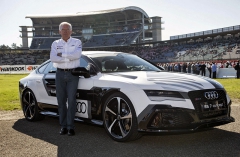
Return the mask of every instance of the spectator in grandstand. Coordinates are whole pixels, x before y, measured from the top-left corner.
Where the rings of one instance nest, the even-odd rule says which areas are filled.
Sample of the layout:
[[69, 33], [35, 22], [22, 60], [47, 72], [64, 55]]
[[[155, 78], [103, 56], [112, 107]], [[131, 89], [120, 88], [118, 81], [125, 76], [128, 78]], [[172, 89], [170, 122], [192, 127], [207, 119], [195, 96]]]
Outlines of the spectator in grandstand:
[[219, 68], [224, 68], [224, 66], [223, 62], [221, 62]]
[[231, 67], [234, 68], [235, 66], [235, 62], [231, 62]]
[[178, 64], [174, 64], [174, 70], [172, 71], [178, 72]]
[[196, 69], [196, 74], [199, 75], [200, 73], [200, 69], [201, 65], [199, 65], [198, 61], [195, 65]]
[[226, 68], [229, 68], [230, 64], [228, 60], [226, 63]]
[[174, 63], [170, 64], [170, 69], [169, 67], [170, 71], [174, 71], [174, 64], [172, 64]]
[[212, 64], [208, 62], [207, 67], [207, 68], [209, 72], [209, 78], [213, 77], [211, 76], [212, 74]]
[[168, 65], [168, 63], [163, 65], [165, 71], [167, 71]]
[[191, 73], [191, 69], [192, 65], [189, 61], [187, 68], [188, 69], [188, 73]]
[[201, 65], [200, 69], [201, 71], [201, 75], [204, 76], [205, 76], [206, 72], [206, 64], [203, 62]]
[[198, 73], [196, 71], [196, 67], [194, 62], [192, 65], [192, 73], [194, 74]]
[[[69, 134], [67, 135], [71, 136], [75, 135], [74, 126], [74, 119], [76, 111], [76, 94], [78, 85], [79, 77], [71, 74], [71, 71], [75, 68], [80, 66], [79, 60], [81, 56], [82, 52], [82, 44], [80, 40], [75, 38], [71, 38], [72, 30], [72, 25], [67, 22], [62, 22], [59, 26], [59, 32], [61, 35], [61, 39], [56, 40], [52, 43], [50, 55], [50, 59], [53, 63], [54, 67], [58, 68], [57, 69], [56, 74], [56, 94], [58, 103], [59, 119], [60, 127], [61, 125], [60, 135]], [[67, 105], [67, 100], [68, 102], [68, 108]]]
[[182, 67], [180, 63], [177, 64], [178, 72], [181, 72]]
[[183, 67], [181, 68], [183, 68], [183, 72], [186, 73], [187, 73], [187, 63], [183, 63]]
[[172, 64], [168, 64], [167, 67], [167, 71], [170, 71], [171, 65]]
[[236, 71], [236, 75], [238, 80], [240, 77], [240, 68], [239, 61], [238, 61], [234, 68]]
[[216, 62], [212, 62], [212, 67], [211, 65], [212, 70], [213, 78], [216, 78], [217, 67], [215, 63]]

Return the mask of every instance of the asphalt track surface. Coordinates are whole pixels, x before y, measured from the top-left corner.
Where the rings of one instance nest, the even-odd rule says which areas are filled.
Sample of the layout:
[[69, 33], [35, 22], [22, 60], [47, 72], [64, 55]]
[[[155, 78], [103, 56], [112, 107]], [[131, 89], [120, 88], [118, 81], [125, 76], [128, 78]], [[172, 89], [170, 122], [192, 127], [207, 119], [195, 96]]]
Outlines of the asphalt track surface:
[[22, 114], [22, 111], [0, 111], [0, 157], [17, 157], [21, 156], [28, 157], [38, 156], [45, 157], [52, 157], [57, 156], [72, 157], [76, 156], [80, 157], [84, 156], [91, 157], [130, 157], [156, 157], [154, 156], [173, 157], [177, 156], [190, 157], [207, 157], [211, 156], [216, 157], [222, 156], [226, 157], [240, 157], [240, 105], [232, 106], [232, 115], [235, 119], [236, 122], [213, 128], [207, 129], [192, 133], [176, 134], [145, 135], [141, 138], [132, 142], [121, 143], [113, 141], [106, 133], [103, 127], [79, 122], [75, 123], [76, 130], [76, 135], [71, 137], [64, 135], [58, 135], [59, 130], [58, 119], [59, 118], [47, 117], [42, 121], [34, 122], [29, 122], [25, 120]]

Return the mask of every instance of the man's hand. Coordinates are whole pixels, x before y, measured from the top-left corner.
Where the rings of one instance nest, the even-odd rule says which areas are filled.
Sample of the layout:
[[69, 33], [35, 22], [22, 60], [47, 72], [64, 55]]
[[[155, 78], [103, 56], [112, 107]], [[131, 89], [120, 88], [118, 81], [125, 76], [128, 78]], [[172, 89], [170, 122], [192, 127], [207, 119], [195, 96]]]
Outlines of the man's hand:
[[62, 53], [57, 53], [57, 56], [62, 57]]

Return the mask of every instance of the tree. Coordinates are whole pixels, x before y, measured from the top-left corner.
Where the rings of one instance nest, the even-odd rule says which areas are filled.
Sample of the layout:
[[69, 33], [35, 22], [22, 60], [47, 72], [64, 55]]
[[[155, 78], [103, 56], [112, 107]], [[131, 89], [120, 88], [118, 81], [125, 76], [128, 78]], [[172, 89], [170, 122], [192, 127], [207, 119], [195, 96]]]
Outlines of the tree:
[[3, 45], [5, 44], [1, 45], [0, 44], [0, 49], [12, 49], [7, 45]]
[[12, 43], [11, 48], [13, 49], [17, 49], [17, 47], [16, 43]]

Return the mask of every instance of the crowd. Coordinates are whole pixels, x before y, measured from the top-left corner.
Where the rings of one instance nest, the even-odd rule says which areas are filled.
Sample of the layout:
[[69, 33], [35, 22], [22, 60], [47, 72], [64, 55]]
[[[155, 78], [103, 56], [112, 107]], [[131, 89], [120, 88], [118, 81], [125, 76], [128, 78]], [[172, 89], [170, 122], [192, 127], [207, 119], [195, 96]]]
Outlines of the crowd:
[[91, 36], [93, 37], [89, 40], [83, 42], [85, 42], [83, 45], [84, 48], [89, 47], [96, 47], [113, 46], [111, 45], [118, 46], [124, 46], [130, 45], [133, 40], [135, 39], [139, 32], [137, 30], [136, 32], [126, 33], [106, 35]]
[[[162, 67], [166, 70], [164, 71], [174, 72], [178, 72], [189, 73], [199, 75], [206, 76], [206, 70], [208, 70], [209, 76], [207, 77], [212, 78], [216, 78], [216, 73], [218, 68], [233, 68], [239, 73], [240, 67], [239, 66], [239, 61], [231, 61], [233, 62], [228, 61], [224, 62], [223, 61], [219, 62], [190, 62], [178, 63], [157, 63], [157, 66]], [[239, 74], [238, 74], [237, 73], [237, 78], [239, 78]]]
[[[232, 37], [210, 40], [194, 42], [177, 44], [160, 44], [153, 46], [120, 46], [99, 48], [99, 47], [104, 46], [111, 46], [113, 41], [115, 45], [121, 45], [128, 42], [133, 39], [136, 34], [132, 33], [127, 33], [124, 35], [115, 35], [101, 36], [91, 39], [87, 42], [83, 44], [83, 51], [89, 50], [94, 51], [99, 50], [114, 51], [118, 51], [125, 52], [137, 55], [145, 59], [149, 60], [153, 62], [168, 63], [174, 63], [182, 62], [180, 63], [188, 62], [201, 62], [214, 61], [219, 64], [222, 61], [226, 62], [226, 60], [232, 61], [236, 60], [240, 58], [240, 37]], [[48, 59], [49, 59], [49, 52], [39, 50], [39, 51], [26, 52], [18, 53], [0, 53], [0, 64], [3, 65], [38, 64]], [[31, 43], [35, 43], [30, 47], [33, 49], [48, 45], [54, 40], [50, 38], [49, 41], [43, 41], [39, 39], [38, 41], [35, 40]], [[85, 47], [87, 46], [91, 47], [92, 43], [98, 46], [98, 48], [90, 48]], [[233, 63], [229, 63], [231, 67]], [[115, 40], [110, 40], [113, 38]]]
[[[184, 62], [189, 61], [195, 61], [221, 59], [225, 59], [239, 58], [240, 56], [240, 38], [238, 37], [227, 37], [229, 38], [225, 38], [210, 40], [195, 42], [168, 45], [166, 44], [160, 44], [153, 47], [147, 46], [142, 47], [140, 46], [119, 47], [109, 48], [100, 49], [100, 50], [105, 50], [120, 51], [135, 54], [143, 58], [156, 62], [156, 61], [163, 62], [171, 62], [176, 61], [174, 62], [180, 61]], [[95, 50], [99, 50], [99, 49], [95, 49]]]
[[25, 51], [23, 52], [15, 52], [17, 53], [10, 52], [4, 53], [0, 53], [0, 65], [36, 65], [40, 64], [49, 59], [49, 52], [45, 51], [35, 51], [33, 52], [29, 51]]

